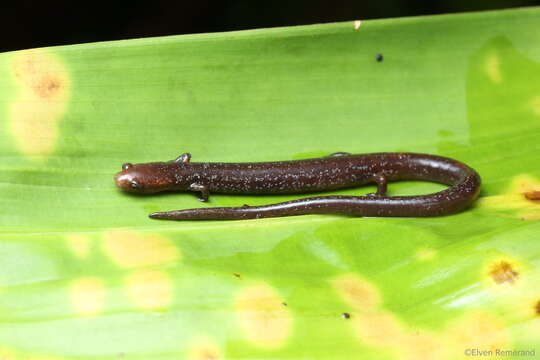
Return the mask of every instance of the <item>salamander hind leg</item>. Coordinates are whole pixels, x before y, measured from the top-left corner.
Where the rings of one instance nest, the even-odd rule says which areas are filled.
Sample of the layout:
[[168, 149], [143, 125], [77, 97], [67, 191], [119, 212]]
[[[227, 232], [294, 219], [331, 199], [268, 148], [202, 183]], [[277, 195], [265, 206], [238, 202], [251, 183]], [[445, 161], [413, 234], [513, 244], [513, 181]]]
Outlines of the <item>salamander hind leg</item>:
[[194, 183], [190, 185], [190, 190], [193, 191], [200, 192], [199, 196], [199, 200], [203, 202], [207, 202], [209, 198], [209, 191], [207, 186], [202, 184], [196, 183]]
[[370, 196], [386, 196], [387, 194], [387, 187], [388, 181], [387, 177], [383, 174], [378, 173], [380, 174], [375, 174], [373, 178], [373, 182], [375, 182], [377, 186], [377, 192], [375, 193], [370, 193], [366, 195]]

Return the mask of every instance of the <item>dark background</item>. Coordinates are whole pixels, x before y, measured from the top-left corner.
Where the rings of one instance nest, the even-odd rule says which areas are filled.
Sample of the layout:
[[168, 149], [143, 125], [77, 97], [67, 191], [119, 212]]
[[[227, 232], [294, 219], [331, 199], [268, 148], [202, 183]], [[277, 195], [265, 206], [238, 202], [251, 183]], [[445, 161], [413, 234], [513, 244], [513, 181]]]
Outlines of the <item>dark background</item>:
[[7, 5], [0, 6], [0, 24], [1, 28], [0, 51], [6, 51], [38, 47], [143, 37], [209, 32], [213, 32], [340, 21], [460, 12], [539, 5], [540, 1], [522, 0], [443, 0], [436, 1], [424, 0], [336, 0], [332, 1], [312, 0], [272, 0], [268, 1], [246, 0], [213, 1], [207, 0], [175, 1], [153, 1], [147, 0], [117, 1], [111, 0], [105, 5], [94, 2], [72, 0], [68, 1], [38, 1], [20, 0], [16, 2], [5, 1]]

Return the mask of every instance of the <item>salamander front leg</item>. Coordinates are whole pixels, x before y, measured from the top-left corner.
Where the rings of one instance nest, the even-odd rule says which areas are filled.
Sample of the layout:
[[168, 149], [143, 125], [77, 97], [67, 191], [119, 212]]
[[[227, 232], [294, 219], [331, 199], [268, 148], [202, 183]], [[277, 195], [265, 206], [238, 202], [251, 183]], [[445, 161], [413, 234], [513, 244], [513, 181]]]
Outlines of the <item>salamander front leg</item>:
[[190, 190], [193, 191], [200, 192], [199, 196], [199, 200], [203, 202], [207, 202], [209, 198], [209, 191], [207, 186], [202, 184], [196, 183], [194, 183], [190, 185]]
[[381, 174], [378, 174], [374, 175], [373, 180], [376, 183], [377, 187], [377, 192], [375, 193], [370, 193], [366, 195], [370, 196], [386, 196], [387, 194], [387, 186], [388, 180], [385, 175]]
[[344, 152], [335, 152], [337, 153], [333, 153], [327, 156], [332, 157], [346, 156], [350, 156], [351, 154], [352, 153]]
[[183, 153], [174, 160], [174, 162], [179, 163], [187, 163], [189, 162], [191, 158], [191, 154], [189, 153]]

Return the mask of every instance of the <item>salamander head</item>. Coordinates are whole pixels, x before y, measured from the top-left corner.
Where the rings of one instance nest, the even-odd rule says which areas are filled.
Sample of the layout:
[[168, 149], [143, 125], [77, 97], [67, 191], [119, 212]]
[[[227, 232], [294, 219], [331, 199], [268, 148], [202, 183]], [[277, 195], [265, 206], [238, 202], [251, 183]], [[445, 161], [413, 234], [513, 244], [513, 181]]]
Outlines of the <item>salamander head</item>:
[[132, 193], [146, 194], [160, 192], [179, 187], [174, 185], [176, 184], [176, 179], [169, 163], [158, 162], [154, 163], [133, 164], [127, 163], [122, 165], [122, 171], [115, 176], [115, 183], [121, 190]]

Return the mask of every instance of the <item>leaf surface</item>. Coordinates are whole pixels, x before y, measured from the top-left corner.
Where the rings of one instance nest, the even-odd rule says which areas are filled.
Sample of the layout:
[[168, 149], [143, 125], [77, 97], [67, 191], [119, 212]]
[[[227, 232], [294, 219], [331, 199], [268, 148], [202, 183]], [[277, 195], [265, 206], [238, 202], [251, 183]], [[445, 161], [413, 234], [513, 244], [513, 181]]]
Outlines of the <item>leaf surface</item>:
[[[153, 38], [18, 51], [0, 55], [0, 273], [0, 359], [343, 359], [355, 354], [364, 359], [470, 359], [467, 349], [532, 351], [540, 336], [540, 203], [535, 194], [540, 192], [539, 142], [540, 116], [540, 9], [531, 9], [342, 23], [225, 33]], [[168, 161], [187, 151], [195, 161], [271, 161], [323, 156], [340, 151], [355, 153], [402, 151], [433, 153], [456, 158], [475, 168], [483, 178], [482, 196], [473, 208], [457, 215], [434, 218], [353, 218], [329, 215], [221, 222], [166, 222], [147, 219], [149, 212], [197, 207], [273, 203], [299, 196], [211, 196], [210, 204], [200, 204], [192, 193], [134, 197], [116, 190], [112, 178], [124, 162]], [[391, 183], [390, 195], [430, 193], [444, 188], [439, 185], [421, 182]], [[361, 194], [374, 191], [370, 186], [334, 193]]]

